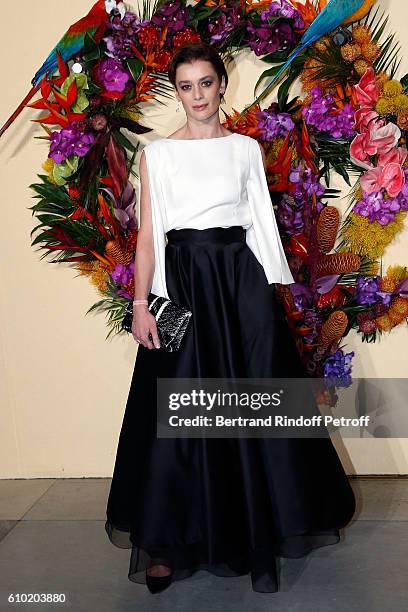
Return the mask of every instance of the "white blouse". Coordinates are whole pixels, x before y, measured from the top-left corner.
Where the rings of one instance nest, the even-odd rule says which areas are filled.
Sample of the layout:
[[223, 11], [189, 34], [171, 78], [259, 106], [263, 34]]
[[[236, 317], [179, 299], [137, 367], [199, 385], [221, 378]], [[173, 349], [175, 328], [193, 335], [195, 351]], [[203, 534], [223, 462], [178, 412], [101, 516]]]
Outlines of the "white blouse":
[[149, 182], [154, 242], [155, 266], [151, 292], [169, 299], [165, 276], [165, 257], [166, 233], [172, 229], [191, 228], [204, 229], [212, 227], [227, 227], [240, 225], [246, 229], [246, 243], [264, 269], [268, 283], [290, 284], [295, 282], [288, 265], [278, 230], [268, 187], [259, 144], [253, 137], [235, 133], [229, 136], [204, 139], [174, 139], [160, 138], [144, 146]]

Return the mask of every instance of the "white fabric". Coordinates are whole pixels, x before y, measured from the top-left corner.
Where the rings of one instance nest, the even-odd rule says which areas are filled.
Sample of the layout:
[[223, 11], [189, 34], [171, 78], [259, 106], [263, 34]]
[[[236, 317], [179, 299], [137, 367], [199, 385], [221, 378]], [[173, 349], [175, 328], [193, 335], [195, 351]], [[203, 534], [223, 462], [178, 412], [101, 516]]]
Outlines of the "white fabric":
[[191, 228], [204, 229], [217, 226], [226, 227], [240, 225], [246, 229], [246, 243], [264, 269], [268, 283], [290, 284], [295, 282], [289, 268], [279, 234], [269, 192], [259, 144], [254, 138], [239, 134], [233, 134], [225, 137], [205, 139], [189, 140], [160, 138], [144, 147], [148, 172], [154, 240], [155, 266], [151, 292], [169, 299], [165, 276], [165, 255], [166, 233], [172, 229]]

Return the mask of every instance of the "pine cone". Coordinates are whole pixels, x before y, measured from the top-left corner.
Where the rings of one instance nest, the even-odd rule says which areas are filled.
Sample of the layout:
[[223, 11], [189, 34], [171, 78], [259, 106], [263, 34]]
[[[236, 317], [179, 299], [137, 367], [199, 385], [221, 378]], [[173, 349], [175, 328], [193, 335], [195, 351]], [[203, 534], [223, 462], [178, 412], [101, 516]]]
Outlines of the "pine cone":
[[319, 340], [323, 345], [326, 348], [333, 344], [334, 342], [339, 341], [342, 337], [346, 329], [348, 323], [348, 319], [347, 314], [343, 311], [339, 310], [331, 313], [328, 319], [324, 323], [321, 329]]
[[353, 272], [358, 271], [360, 267], [360, 258], [357, 254], [349, 253], [332, 253], [334, 254], [325, 255], [320, 257], [316, 265], [316, 272], [315, 274], [316, 278], [320, 278], [321, 276]]
[[133, 254], [129, 251], [124, 248], [116, 241], [109, 241], [106, 243], [105, 250], [106, 253], [114, 262], [126, 265], [130, 264], [133, 259]]
[[327, 253], [333, 249], [335, 243], [340, 222], [340, 214], [337, 208], [333, 206], [326, 206], [320, 213], [317, 223], [317, 238], [319, 250], [323, 253]]

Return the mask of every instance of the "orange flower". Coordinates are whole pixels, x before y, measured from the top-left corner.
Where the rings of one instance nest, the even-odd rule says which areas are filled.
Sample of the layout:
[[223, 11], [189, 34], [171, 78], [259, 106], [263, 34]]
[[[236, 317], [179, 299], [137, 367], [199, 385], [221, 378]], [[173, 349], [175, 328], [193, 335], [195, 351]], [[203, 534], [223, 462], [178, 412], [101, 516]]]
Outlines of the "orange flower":
[[258, 126], [259, 120], [256, 116], [256, 113], [261, 111], [259, 104], [255, 104], [250, 110], [246, 112], [240, 120], [234, 126], [233, 121], [240, 113], [233, 108], [233, 112], [232, 115], [227, 115], [225, 112], [226, 118], [225, 128], [232, 129], [237, 131], [240, 133], [256, 138], [261, 135], [261, 131]]
[[305, 23], [305, 30], [308, 28], [317, 16], [327, 4], [327, 0], [318, 0], [318, 11], [316, 8], [315, 3], [311, 0], [306, 0], [306, 2], [292, 0], [291, 4], [299, 11]]

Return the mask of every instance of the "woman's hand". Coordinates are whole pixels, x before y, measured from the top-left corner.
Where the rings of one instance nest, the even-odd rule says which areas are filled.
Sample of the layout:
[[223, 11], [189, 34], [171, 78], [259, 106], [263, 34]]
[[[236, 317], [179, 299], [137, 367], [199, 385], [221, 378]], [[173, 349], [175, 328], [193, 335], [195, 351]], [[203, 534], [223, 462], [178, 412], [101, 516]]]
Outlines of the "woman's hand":
[[[156, 318], [150, 313], [146, 305], [133, 305], [133, 312], [132, 333], [135, 340], [144, 346], [149, 349], [160, 348], [160, 343], [157, 330]], [[152, 340], [149, 338], [151, 334]]]

